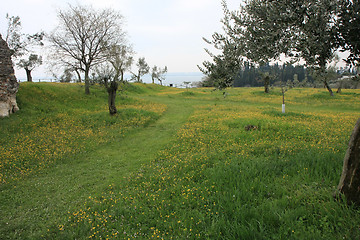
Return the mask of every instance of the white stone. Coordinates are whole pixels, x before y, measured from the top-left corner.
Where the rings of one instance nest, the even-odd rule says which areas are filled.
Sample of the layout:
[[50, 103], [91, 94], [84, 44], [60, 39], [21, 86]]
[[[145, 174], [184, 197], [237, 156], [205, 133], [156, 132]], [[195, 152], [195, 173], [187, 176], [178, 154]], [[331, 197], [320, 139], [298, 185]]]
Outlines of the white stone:
[[0, 100], [0, 117], [8, 117], [10, 113], [9, 108], [9, 103], [7, 102], [1, 102]]

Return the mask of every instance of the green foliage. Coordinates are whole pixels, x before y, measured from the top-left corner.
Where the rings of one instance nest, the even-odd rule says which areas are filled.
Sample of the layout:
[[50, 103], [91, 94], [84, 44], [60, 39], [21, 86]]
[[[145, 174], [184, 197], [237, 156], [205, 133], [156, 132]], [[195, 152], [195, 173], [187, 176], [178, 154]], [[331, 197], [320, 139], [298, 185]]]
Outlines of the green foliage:
[[341, 5], [338, 23], [339, 39], [340, 45], [342, 45], [343, 49], [351, 52], [347, 59], [346, 62], [355, 66], [360, 66], [360, 48], [358, 38], [358, 33], [360, 30], [360, 13], [359, 15], [360, 9], [360, 2], [357, 0], [353, 1], [347, 0], [343, 0]]
[[21, 59], [17, 65], [20, 67], [31, 71], [36, 67], [42, 64], [42, 57], [35, 54], [30, 54], [28, 58], [29, 59]]
[[[259, 87], [263, 85], [263, 82], [259, 80], [261, 80], [261, 73], [268, 72], [273, 76], [270, 84], [273, 86], [280, 86], [282, 82], [288, 82], [297, 87], [302, 85], [312, 84], [314, 80], [309, 74], [305, 67], [306, 66], [294, 66], [290, 64], [285, 64], [281, 65], [277, 64], [256, 67], [249, 62], [244, 62], [244, 67], [238, 71], [238, 74], [234, 82], [234, 87], [245, 87], [243, 86]], [[295, 76], [297, 76], [297, 81], [295, 81]]]
[[155, 65], [152, 69], [151, 71], [152, 83], [155, 83], [155, 79], [159, 81], [161, 86], [162, 85], [164, 84], [162, 83], [165, 79], [165, 76], [168, 70], [166, 65], [163, 69], [159, 67], [158, 67]]
[[[214, 33], [211, 40], [204, 39], [207, 43], [220, 50], [220, 54], [213, 54], [206, 50], [213, 62], [207, 61], [203, 62], [203, 67], [198, 67], [208, 77], [206, 84], [210, 83], [220, 88], [225, 88], [231, 86], [238, 75], [246, 66], [245, 59], [258, 66], [264, 66], [270, 62], [279, 60], [280, 56], [285, 55], [292, 64], [304, 60], [308, 69], [312, 69], [318, 75], [318, 79], [325, 85], [331, 95], [334, 95], [328, 83], [327, 69], [329, 63], [334, 59], [335, 53], [341, 47], [351, 52], [347, 62], [357, 65], [359, 50], [358, 51], [357, 29], [359, 18], [358, 14], [359, 2], [355, 1], [318, 0], [298, 1], [281, 0], [277, 1], [265, 0], [250, 0], [241, 5], [239, 9], [231, 11], [227, 8], [226, 1], [223, 1], [224, 16], [222, 20], [224, 33]], [[268, 92], [268, 83], [264, 77], [265, 92]], [[251, 78], [252, 82], [257, 78]]]
[[20, 56], [24, 54], [25, 43], [22, 40], [21, 25], [21, 21], [19, 16], [9, 16], [9, 14], [6, 14], [6, 18], [8, 22], [7, 31], [6, 35], [4, 36], [7, 43], [14, 57]]
[[[212, 83], [215, 88], [221, 90], [233, 86], [234, 80], [238, 72], [241, 67], [244, 56], [243, 53], [243, 41], [239, 41], [239, 39], [234, 36], [234, 32], [232, 28], [231, 17], [232, 13], [228, 10], [227, 6], [226, 1], [222, 1], [224, 17], [221, 21], [223, 24], [223, 29], [226, 33], [222, 34], [215, 32], [212, 36], [211, 40], [204, 38], [203, 39], [206, 43], [212, 45], [216, 49], [220, 51], [218, 55], [211, 53], [208, 49], [204, 49], [212, 59], [212, 61], [204, 61], [202, 66], [198, 66], [199, 70], [205, 74], [208, 78], [208, 82]], [[243, 30], [235, 31], [240, 34]]]
[[196, 94], [194, 92], [190, 91], [185, 91], [187, 92], [182, 92], [181, 95], [186, 96], [193, 96]]
[[132, 76], [131, 80], [132, 80], [139, 83], [142, 82], [142, 76], [150, 72], [150, 68], [146, 61], [144, 57], [141, 58], [139, 58], [136, 64], [137, 68], [138, 68], [136, 73], [133, 73], [132, 71]]
[[125, 83], [122, 89], [123, 90], [125, 94], [129, 93], [133, 93], [142, 94], [147, 92], [146, 88], [142, 87], [139, 85], [132, 84], [126, 83]]

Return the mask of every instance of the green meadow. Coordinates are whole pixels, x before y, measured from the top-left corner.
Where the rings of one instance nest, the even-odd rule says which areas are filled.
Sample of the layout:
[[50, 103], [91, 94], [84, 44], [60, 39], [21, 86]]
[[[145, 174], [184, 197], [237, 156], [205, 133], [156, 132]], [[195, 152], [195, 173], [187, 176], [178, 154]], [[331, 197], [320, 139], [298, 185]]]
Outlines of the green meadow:
[[286, 114], [281, 113], [282, 96], [280, 89], [272, 89], [271, 94], [264, 94], [262, 88], [235, 88], [227, 90], [227, 95], [209, 88], [189, 89], [178, 89], [149, 84], [128, 84], [117, 96], [118, 115], [110, 117], [107, 107], [107, 92], [99, 86], [92, 86], [90, 96], [84, 95], [84, 85], [52, 83], [21, 83], [18, 95], [19, 112], [8, 118], [0, 119], [0, 239], [252, 239], [360, 239], [360, 210], [341, 201], [334, 201], [333, 194], [340, 179], [344, 157], [351, 132], [360, 114], [360, 90], [345, 90], [331, 98], [325, 89], [295, 88], [286, 92]]

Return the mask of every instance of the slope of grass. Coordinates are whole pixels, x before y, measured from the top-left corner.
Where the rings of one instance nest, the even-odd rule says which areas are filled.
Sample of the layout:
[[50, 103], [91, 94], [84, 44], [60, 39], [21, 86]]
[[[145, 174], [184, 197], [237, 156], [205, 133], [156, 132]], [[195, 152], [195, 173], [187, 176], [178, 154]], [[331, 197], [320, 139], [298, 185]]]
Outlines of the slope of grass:
[[[343, 159], [352, 128], [360, 114], [360, 92], [356, 90], [344, 90], [344, 94], [329, 99], [324, 89], [291, 89], [286, 93], [287, 113], [281, 114], [282, 97], [277, 88], [268, 96], [258, 88], [240, 89], [230, 89], [225, 99], [220, 92], [214, 92], [209, 89], [183, 90], [147, 85], [131, 85], [122, 101], [131, 101], [121, 109], [130, 111], [128, 117], [138, 114], [163, 114], [156, 122], [145, 123], [121, 135], [116, 132], [110, 135], [112, 140], [101, 143], [98, 137], [82, 153], [68, 154], [69, 158], [53, 165], [39, 174], [31, 174], [26, 178], [2, 185], [5, 220], [1, 224], [3, 238], [84, 239], [137, 239], [162, 238], [167, 239], [360, 239], [360, 211], [354, 207], [333, 200], [332, 196], [340, 177]], [[87, 114], [95, 114], [100, 123], [104, 117], [94, 109]], [[19, 194], [34, 199], [24, 205]], [[246, 131], [246, 125], [258, 126], [254, 131]], [[13, 213], [23, 213], [24, 217], [14, 217]], [[101, 129], [106, 133], [111, 124]], [[129, 125], [136, 126], [132, 120]]]
[[[177, 134], [177, 140], [173, 143], [148, 165], [143, 166], [140, 171], [128, 177], [123, 183], [112, 185], [99, 197], [92, 197], [77, 211], [71, 213], [67, 222], [51, 228], [49, 235], [56, 238], [121, 238], [206, 239], [359, 239], [360, 212], [354, 208], [333, 200], [332, 195], [340, 177], [342, 162], [350, 132], [360, 112], [358, 98], [342, 100], [348, 96], [337, 96], [336, 99], [319, 98], [316, 105], [312, 107], [314, 90], [293, 89], [293, 96], [287, 96], [295, 104], [287, 104], [290, 111], [286, 114], [281, 114], [281, 95], [264, 95], [257, 89], [235, 89], [229, 91], [231, 96], [223, 100], [220, 93], [213, 93], [208, 90], [198, 90], [194, 94], [170, 95], [159, 94], [164, 100], [182, 98], [197, 106], [196, 111], [188, 122]], [[251, 124], [258, 126], [258, 130], [246, 131], [244, 127]], [[302, 103], [298, 104], [294, 99], [301, 96]], [[336, 105], [337, 101], [342, 101], [342, 108]], [[306, 100], [304, 93], [311, 97]]]
[[120, 107], [118, 116], [112, 117], [107, 113], [106, 92], [101, 88], [94, 88], [90, 96], [84, 96], [82, 85], [74, 86], [67, 84], [22, 84], [18, 97], [19, 104], [21, 111], [10, 118], [2, 119], [0, 135], [1, 141], [0, 159], [4, 159], [1, 164], [0, 182], [5, 182], [25, 176], [43, 168], [60, 158], [77, 153], [106, 142], [113, 138], [119, 138], [129, 129], [140, 126], [144, 126], [158, 118], [165, 109], [164, 105], [153, 106], [152, 104], [140, 102], [128, 97], [118, 97], [118, 103]]
[[1, 186], [1, 225], [0, 239], [13, 238], [17, 239], [30, 238], [39, 238], [46, 230], [48, 225], [69, 211], [87, 198], [89, 194], [103, 191], [107, 185], [122, 178], [121, 173], [126, 173], [139, 166], [141, 161], [126, 159], [119, 161], [113, 159], [123, 138], [140, 130], [156, 121], [166, 111], [166, 106], [142, 101], [126, 96], [119, 96], [117, 100], [119, 114], [113, 117], [108, 114], [107, 108], [106, 93], [102, 88], [94, 87], [90, 96], [84, 96], [82, 85], [62, 84], [22, 84], [18, 95], [18, 99], [21, 111], [9, 118], [1, 119], [0, 132]]

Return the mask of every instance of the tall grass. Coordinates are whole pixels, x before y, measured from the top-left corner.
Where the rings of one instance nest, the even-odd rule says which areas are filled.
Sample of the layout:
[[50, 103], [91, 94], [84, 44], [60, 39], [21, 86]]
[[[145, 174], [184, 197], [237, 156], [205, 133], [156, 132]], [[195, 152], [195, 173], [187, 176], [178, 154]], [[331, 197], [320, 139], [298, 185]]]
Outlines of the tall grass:
[[57, 161], [72, 155], [82, 152], [123, 136], [130, 129], [146, 125], [158, 118], [165, 109], [165, 105], [157, 105], [150, 103], [144, 103], [126, 96], [118, 97], [119, 114], [113, 118], [107, 112], [106, 93], [101, 87], [94, 87], [91, 96], [82, 95], [82, 85], [41, 83], [32, 84], [22, 83], [18, 96], [18, 102], [21, 109], [19, 113], [7, 118], [0, 120], [0, 157], [1, 161], [0, 170], [0, 183], [5, 183], [17, 180], [48, 167]]
[[[275, 93], [265, 95], [258, 89], [231, 89], [228, 97], [224, 99], [220, 93], [212, 92], [207, 88], [180, 94], [178, 90], [162, 90], [158, 95], [159, 101], [165, 102], [168, 97], [192, 101], [196, 107], [196, 111], [188, 122], [177, 134], [176, 140], [170, 143], [166, 149], [158, 153], [158, 157], [121, 182], [116, 182], [108, 186], [108, 190], [96, 196], [90, 196], [81, 208], [68, 214], [68, 220], [50, 227], [46, 236], [50, 238], [65, 239], [108, 239], [112, 238], [129, 239], [150, 239], [155, 238], [168, 239], [360, 239], [360, 211], [356, 208], [333, 200], [332, 195], [340, 178], [342, 163], [350, 133], [360, 113], [359, 90], [348, 90], [343, 94], [330, 99], [324, 90], [314, 89], [293, 89], [287, 92], [287, 114], [281, 114], [281, 95]], [[250, 132], [244, 128], [248, 125], [256, 125], [256, 129]]]

